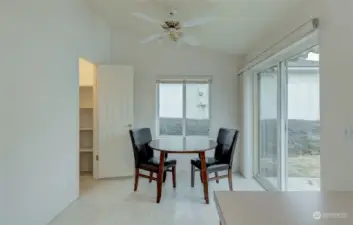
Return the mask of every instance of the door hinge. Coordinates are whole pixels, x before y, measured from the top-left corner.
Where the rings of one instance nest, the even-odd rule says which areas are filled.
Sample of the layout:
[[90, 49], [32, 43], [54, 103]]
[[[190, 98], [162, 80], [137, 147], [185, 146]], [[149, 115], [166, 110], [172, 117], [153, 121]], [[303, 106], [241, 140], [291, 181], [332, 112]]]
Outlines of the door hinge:
[[99, 161], [99, 155], [96, 155], [96, 161]]

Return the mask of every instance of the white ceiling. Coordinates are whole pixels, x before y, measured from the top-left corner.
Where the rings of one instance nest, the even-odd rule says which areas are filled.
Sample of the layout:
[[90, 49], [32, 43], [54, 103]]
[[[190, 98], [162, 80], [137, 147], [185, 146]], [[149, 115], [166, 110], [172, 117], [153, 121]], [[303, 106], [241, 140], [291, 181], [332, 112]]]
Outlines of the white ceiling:
[[140, 11], [150, 16], [160, 20], [164, 20], [168, 18], [168, 14], [172, 8], [176, 8], [178, 12], [174, 18], [183, 22], [194, 18], [208, 16], [217, 17], [216, 21], [209, 24], [191, 28], [184, 28], [184, 34], [195, 36], [200, 43], [201, 41], [201, 47], [239, 55], [246, 54], [254, 44], [258, 42], [265, 32], [271, 29], [283, 19], [288, 13], [292, 13], [298, 7], [302, 0], [86, 0], [90, 5], [101, 13], [112, 25], [125, 31], [133, 32], [142, 39], [152, 34], [161, 32], [161, 28], [156, 24], [141, 20], [130, 15], [134, 12]]

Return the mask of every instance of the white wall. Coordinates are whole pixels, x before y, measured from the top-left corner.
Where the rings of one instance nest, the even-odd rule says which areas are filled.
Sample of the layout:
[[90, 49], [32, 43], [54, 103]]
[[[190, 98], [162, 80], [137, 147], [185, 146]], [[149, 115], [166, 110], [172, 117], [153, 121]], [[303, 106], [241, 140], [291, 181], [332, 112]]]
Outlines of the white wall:
[[1, 143], [5, 147], [5, 156], [0, 159], [4, 160], [6, 171], [1, 178], [1, 185], [5, 185], [5, 198], [6, 210], [1, 210], [1, 224], [22, 225], [45, 225], [78, 196], [78, 58], [82, 57], [94, 62], [109, 62], [110, 54], [110, 34], [108, 26], [97, 17], [79, 0], [58, 0], [54, 1], [36, 0], [1, 0], [0, 5], [0, 19], [1, 23], [0, 50], [1, 86], [0, 90], [1, 102]]
[[351, 159], [353, 159], [353, 142], [352, 137], [347, 141], [344, 136], [344, 130], [349, 129], [352, 133], [353, 125], [353, 105], [350, 100], [353, 93], [352, 85], [353, 81], [353, 69], [352, 64], [353, 46], [352, 42], [353, 38], [353, 28], [351, 24], [353, 20], [352, 7], [353, 9], [353, 1], [345, 0], [335, 2], [327, 0], [324, 0], [320, 5], [322, 9], [320, 17], [321, 23], [319, 35], [320, 55], [320, 88], [321, 92], [320, 96], [321, 122], [321, 145], [321, 165], [322, 189], [340, 189], [353, 190], [353, 164]]
[[353, 190], [353, 179], [352, 175], [353, 169], [353, 137], [345, 137], [345, 130], [353, 131], [353, 104], [349, 102], [350, 97], [353, 93], [352, 85], [353, 81], [353, 69], [351, 60], [353, 52], [353, 27], [350, 25], [353, 18], [352, 10], [353, 6], [353, 1], [347, 0], [336, 1], [326, 0], [312, 0], [308, 1], [304, 1], [299, 10], [293, 10], [293, 14], [288, 17], [281, 20], [282, 25], [277, 27], [262, 38], [262, 42], [249, 54], [248, 59], [252, 58], [267, 47], [276, 42], [290, 32], [294, 28], [299, 26], [312, 17], [319, 17], [320, 21], [319, 35], [320, 55], [320, 104], [321, 136], [321, 190]]
[[[135, 127], [150, 127], [154, 132], [156, 128], [156, 80], [158, 76], [175, 75], [179, 75], [183, 76], [190, 75], [203, 75], [201, 76], [210, 75], [214, 77], [211, 86], [211, 136], [215, 138], [220, 127], [234, 127], [239, 128], [237, 113], [238, 102], [237, 93], [237, 76], [235, 76], [237, 58], [224, 54], [214, 53], [187, 46], [182, 46], [178, 49], [173, 45], [166, 42], [161, 45], [154, 43], [143, 45], [139, 44], [140, 37], [129, 35], [120, 30], [112, 31], [112, 62], [118, 64], [128, 64], [134, 66], [135, 71], [134, 88], [134, 111]], [[178, 169], [183, 169], [189, 171], [189, 161], [178, 162]], [[236, 164], [235, 169], [239, 168]]]
[[95, 81], [96, 65], [84, 59], [80, 58], [79, 61], [79, 85], [82, 86], [93, 86], [95, 85]]
[[[285, 18], [278, 18], [278, 22], [274, 25], [272, 29], [268, 29], [263, 35], [259, 36], [257, 43], [253, 47], [248, 53], [243, 62], [242, 67], [252, 60], [256, 63], [256, 62], [260, 62], [270, 56], [280, 51], [294, 43], [299, 40], [297, 38], [304, 37], [307, 33], [309, 28], [312, 28], [312, 25], [308, 21], [313, 18], [317, 18], [319, 16], [319, 12], [323, 5], [323, 2], [328, 1], [326, 0], [322, 1], [318, 0], [301, 0], [302, 2], [298, 7], [293, 9]], [[286, 40], [281, 41], [283, 38]], [[303, 24], [307, 24], [304, 27]], [[302, 29], [298, 29], [299, 26]], [[275, 43], [280, 42], [277, 44]]]

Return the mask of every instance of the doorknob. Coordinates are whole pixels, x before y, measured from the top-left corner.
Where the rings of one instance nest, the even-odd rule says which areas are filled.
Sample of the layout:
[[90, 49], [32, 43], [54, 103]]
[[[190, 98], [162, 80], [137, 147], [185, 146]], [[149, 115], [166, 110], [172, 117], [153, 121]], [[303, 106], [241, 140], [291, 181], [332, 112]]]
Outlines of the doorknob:
[[127, 127], [132, 128], [132, 124], [128, 124]]

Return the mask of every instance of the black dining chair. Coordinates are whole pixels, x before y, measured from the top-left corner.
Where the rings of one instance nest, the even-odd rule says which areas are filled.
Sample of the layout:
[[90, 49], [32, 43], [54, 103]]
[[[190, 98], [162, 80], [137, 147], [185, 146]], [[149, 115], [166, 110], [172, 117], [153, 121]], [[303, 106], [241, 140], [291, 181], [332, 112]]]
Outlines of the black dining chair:
[[[231, 191], [233, 190], [232, 181], [232, 166], [236, 143], [238, 138], [239, 132], [238, 130], [234, 129], [220, 128], [217, 139], [217, 146], [213, 157], [207, 157], [206, 160], [207, 176], [208, 180], [216, 180], [217, 183], [219, 183], [219, 179], [226, 178], [228, 177], [229, 187]], [[195, 176], [195, 172], [201, 170], [201, 163], [200, 158], [196, 159], [191, 159], [191, 186], [194, 187]], [[227, 171], [228, 173], [227, 175], [219, 176], [218, 173], [223, 171]], [[215, 173], [215, 176], [211, 178], [207, 175], [211, 173]], [[200, 171], [201, 182], [203, 182], [201, 175]]]
[[[152, 141], [152, 137], [151, 132], [149, 128], [142, 128], [140, 129], [134, 129], [129, 131], [132, 144], [133, 148], [135, 163], [135, 178], [134, 191], [137, 191], [138, 185], [139, 177], [148, 178], [150, 183], [153, 180], [159, 182], [165, 182], [166, 178], [166, 172], [172, 172], [173, 180], [173, 188], [177, 187], [176, 186], [176, 160], [167, 160], [167, 154], [166, 159], [164, 163], [164, 169], [163, 174], [159, 174], [159, 165], [160, 163], [159, 158], [154, 157], [154, 151], [148, 144]], [[150, 172], [149, 176], [140, 173], [140, 170], [144, 170]], [[155, 172], [157, 175], [155, 178], [153, 175]]]

